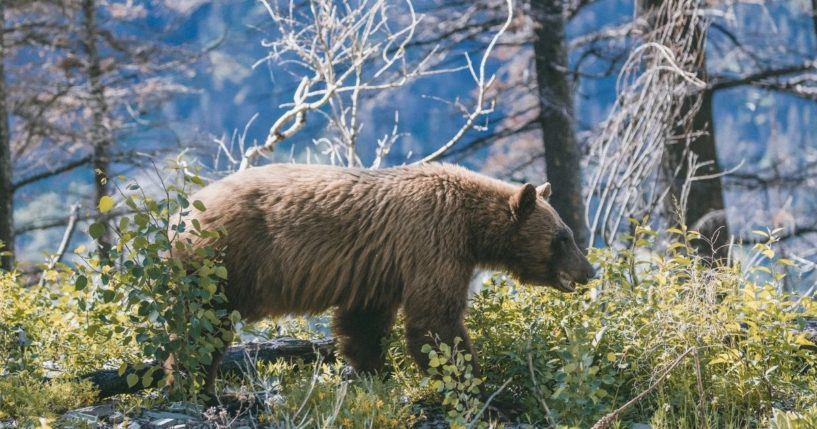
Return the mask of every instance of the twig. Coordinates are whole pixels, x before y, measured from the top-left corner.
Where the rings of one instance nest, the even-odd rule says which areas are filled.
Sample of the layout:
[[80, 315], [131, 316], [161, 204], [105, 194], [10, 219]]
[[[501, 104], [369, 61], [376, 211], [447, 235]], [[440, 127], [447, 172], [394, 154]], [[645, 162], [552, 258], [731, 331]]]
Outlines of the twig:
[[606, 429], [625, 411], [641, 400], [664, 382], [669, 375], [682, 361], [685, 357], [697, 349], [694, 347], [690, 347], [673, 361], [656, 381], [645, 390], [617, 409], [609, 413], [596, 422], [590, 429]]
[[56, 254], [52, 256], [46, 268], [41, 275], [39, 281], [39, 285], [42, 286], [45, 280], [45, 271], [52, 270], [61, 260], [64, 256], [76, 228], [79, 210], [81, 206], [78, 202], [71, 206], [68, 222], [63, 237]]
[[693, 356], [695, 365], [696, 379], [699, 396], [700, 428], [708, 429], [709, 427], [707, 418], [706, 403], [706, 396], [703, 384], [701, 367], [697, 349], [695, 349]]
[[552, 418], [550, 410], [546, 402], [540, 389], [536, 378], [533, 364], [532, 359], [532, 354], [530, 351], [530, 340], [528, 343], [528, 352], [527, 354], [528, 366], [536, 395], [536, 398], [540, 404], [543, 408], [546, 414], [546, 419], [549, 427], [555, 427], [556, 425]]
[[512, 378], [508, 378], [499, 389], [494, 392], [487, 400], [477, 415], [473, 418], [468, 427], [470, 429], [472, 429], [479, 420], [479, 419], [484, 413], [487, 409], [490, 403], [494, 400], [497, 395], [503, 391], [512, 380]]
[[487, 109], [484, 107], [486, 90], [494, 83], [496, 76], [492, 75], [486, 83], [485, 78], [485, 69], [487, 61], [491, 54], [498, 40], [506, 31], [511, 24], [513, 19], [513, 4], [512, 0], [507, 0], [508, 15], [506, 21], [500, 29], [494, 36], [483, 54], [479, 67], [479, 73], [477, 74], [474, 69], [469, 56], [466, 53], [466, 60], [468, 61], [469, 69], [478, 86], [478, 90], [477, 101], [473, 111], [468, 115], [465, 123], [455, 134], [451, 139], [435, 151], [414, 164], [421, 164], [431, 162], [440, 158], [464, 136], [466, 132], [472, 128], [475, 122], [480, 116], [493, 111], [493, 106]]

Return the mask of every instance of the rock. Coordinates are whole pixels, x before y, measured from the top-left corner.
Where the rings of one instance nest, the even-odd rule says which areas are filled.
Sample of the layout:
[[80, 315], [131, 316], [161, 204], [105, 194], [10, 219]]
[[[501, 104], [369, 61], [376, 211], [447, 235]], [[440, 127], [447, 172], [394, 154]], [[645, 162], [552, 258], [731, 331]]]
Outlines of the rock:
[[150, 424], [150, 428], [155, 429], [168, 429], [177, 422], [175, 420], [171, 418], [164, 418], [162, 419], [156, 420], [151, 422]]
[[67, 420], [86, 424], [89, 426], [94, 428], [99, 427], [106, 418], [114, 413], [113, 403], [106, 403], [98, 405], [83, 408], [70, 411], [62, 416]]
[[203, 411], [203, 406], [195, 404], [186, 402], [175, 402], [168, 407], [168, 411], [176, 412], [185, 414], [194, 415], [200, 415]]
[[145, 417], [154, 420], [168, 419], [180, 421], [182, 422], [188, 420], [195, 420], [195, 417], [190, 415], [177, 412], [163, 411], [147, 411], [142, 415]]
[[143, 417], [151, 420], [149, 427], [157, 429], [173, 429], [180, 426], [181, 428], [193, 426], [197, 421], [195, 417], [190, 415], [177, 412], [165, 411], [147, 411], [143, 413]]
[[107, 419], [111, 423], [115, 424], [124, 422], [125, 418], [124, 414], [120, 412], [114, 412], [113, 414], [109, 415]]
[[651, 429], [651, 425], [643, 423], [634, 423], [631, 425], [631, 429]]

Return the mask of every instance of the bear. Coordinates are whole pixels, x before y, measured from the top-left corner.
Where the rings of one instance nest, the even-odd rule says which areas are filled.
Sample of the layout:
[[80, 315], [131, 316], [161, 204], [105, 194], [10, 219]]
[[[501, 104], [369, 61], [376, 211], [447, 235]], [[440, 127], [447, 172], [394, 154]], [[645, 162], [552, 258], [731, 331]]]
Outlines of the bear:
[[[384, 368], [383, 338], [390, 332], [399, 308], [404, 312], [408, 352], [422, 369], [428, 370], [428, 356], [420, 350], [437, 335], [442, 343], [452, 344], [457, 336], [473, 358], [475, 375], [480, 373], [477, 357], [464, 326], [470, 281], [476, 268], [506, 271], [523, 284], [549, 286], [568, 293], [595, 276], [594, 268], [574, 241], [573, 234], [548, 202], [551, 186], [514, 185], [450, 164], [430, 163], [374, 170], [320, 165], [274, 164], [242, 170], [210, 184], [189, 197], [202, 202], [206, 209], [189, 213], [187, 220], [197, 219], [203, 229], [227, 232], [216, 239], [204, 239], [188, 232], [183, 237], [195, 247], [207, 245], [221, 251], [228, 274], [224, 287], [228, 310], [237, 310], [248, 324], [270, 316], [320, 313], [334, 307], [332, 327], [340, 354], [356, 373], [376, 373]], [[205, 390], [211, 393], [223, 350], [216, 352], [207, 374]]]

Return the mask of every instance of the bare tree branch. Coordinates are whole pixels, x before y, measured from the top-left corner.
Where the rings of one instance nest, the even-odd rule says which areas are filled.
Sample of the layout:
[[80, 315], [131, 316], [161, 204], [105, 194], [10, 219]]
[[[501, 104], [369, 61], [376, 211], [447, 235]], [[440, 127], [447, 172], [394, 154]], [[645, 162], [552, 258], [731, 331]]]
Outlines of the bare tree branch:
[[469, 56], [466, 56], [471, 74], [477, 85], [478, 96], [474, 109], [468, 115], [465, 123], [455, 134], [451, 139], [435, 151], [414, 164], [433, 162], [440, 158], [452, 147], [473, 127], [476, 120], [480, 117], [493, 111], [493, 105], [487, 108], [484, 106], [486, 93], [496, 79], [496, 75], [492, 75], [486, 82], [485, 67], [488, 59], [494, 47], [499, 39], [507, 30], [513, 19], [513, 4], [512, 0], [507, 0], [508, 14], [507, 18], [504, 24], [494, 36], [485, 51], [480, 62], [478, 74], [475, 72]]
[[[75, 231], [80, 206], [79, 202], [71, 206], [68, 220], [68, 224], [64, 233], [56, 254], [50, 257], [47, 266], [46, 270], [52, 270], [62, 259], [67, 250], [68, 246]], [[45, 278], [45, 271], [40, 276], [39, 283], [41, 287], [44, 284]]]
[[762, 82], [768, 79], [774, 78], [810, 71], [817, 71], [817, 60], [810, 60], [800, 64], [771, 69], [761, 71], [744, 76], [735, 78], [720, 76], [713, 76], [706, 88], [712, 91], [723, 90], [746, 85]]
[[20, 188], [33, 183], [67, 172], [86, 165], [91, 161], [90, 155], [70, 162], [58, 167], [21, 179], [13, 184], [14, 192]]

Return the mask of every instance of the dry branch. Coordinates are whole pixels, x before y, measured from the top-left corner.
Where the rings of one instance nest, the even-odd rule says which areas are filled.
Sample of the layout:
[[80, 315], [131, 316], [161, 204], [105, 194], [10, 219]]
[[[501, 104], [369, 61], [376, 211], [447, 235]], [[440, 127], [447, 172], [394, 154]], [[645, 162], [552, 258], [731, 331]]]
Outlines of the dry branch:
[[674, 369], [680, 364], [687, 355], [697, 350], [696, 348], [690, 347], [673, 361], [659, 378], [646, 389], [638, 395], [617, 409], [607, 414], [594, 424], [591, 429], [606, 429], [623, 413], [642, 399], [663, 383]]
[[426, 163], [434, 161], [440, 158], [464, 136], [474, 125], [476, 120], [480, 117], [493, 111], [493, 106], [485, 108], [485, 98], [487, 89], [491, 87], [495, 80], [496, 76], [492, 75], [486, 82], [485, 71], [486, 63], [498, 40], [506, 31], [512, 22], [513, 18], [513, 5], [512, 0], [507, 0], [508, 14], [506, 21], [501, 28], [492, 39], [485, 51], [480, 62], [478, 74], [474, 69], [470, 57], [466, 55], [470, 72], [477, 85], [477, 101], [472, 111], [467, 115], [465, 124], [459, 129], [451, 139], [435, 151], [422, 159], [418, 163]]
[[[348, 166], [360, 166], [357, 142], [363, 123], [360, 116], [364, 94], [388, 91], [403, 87], [420, 78], [468, 70], [476, 85], [476, 99], [473, 107], [465, 106], [458, 101], [451, 103], [463, 112], [464, 123], [447, 142], [417, 163], [427, 163], [441, 158], [470, 130], [476, 128], [478, 119], [494, 111], [493, 102], [487, 101], [488, 91], [495, 81], [495, 75], [486, 76], [486, 64], [499, 40], [512, 23], [512, 0], [506, 0], [508, 17], [489, 43], [478, 64], [474, 64], [466, 53], [466, 66], [446, 68], [432, 68], [445, 57], [437, 45], [408, 59], [407, 51], [413, 44], [418, 25], [424, 16], [416, 14], [411, 0], [405, 0], [404, 9], [387, 0], [344, 0], [337, 2], [326, 0], [309, 0], [307, 6], [296, 11], [292, 2], [287, 9], [274, 0], [261, 0], [280, 36], [264, 45], [270, 49], [269, 55], [261, 61], [271, 62], [279, 66], [290, 66], [301, 79], [290, 103], [280, 106], [288, 109], [274, 121], [263, 144], [247, 148], [239, 141], [240, 160], [227, 153], [227, 159], [240, 170], [248, 168], [259, 158], [271, 153], [275, 146], [294, 135], [303, 128], [310, 113], [323, 116], [330, 132], [314, 142], [333, 164], [342, 163]], [[396, 130], [397, 116], [395, 112], [395, 129], [378, 141], [373, 168], [380, 165], [401, 134]], [[219, 152], [228, 150], [223, 142], [219, 140]]]
[[[307, 114], [332, 105], [334, 112], [331, 122], [345, 138], [339, 143], [353, 151], [359, 125], [357, 118], [357, 103], [362, 92], [380, 91], [401, 87], [420, 77], [449, 72], [455, 70], [430, 70], [430, 64], [437, 53], [433, 49], [421, 58], [410, 63], [406, 56], [406, 46], [413, 38], [421, 16], [416, 15], [412, 2], [405, 0], [409, 21], [397, 31], [391, 31], [397, 19], [393, 4], [384, 0], [362, 0], [356, 3], [346, 0], [338, 3], [326, 0], [310, 0], [308, 4], [309, 14], [302, 14], [293, 2], [283, 11], [276, 2], [268, 0], [261, 1], [280, 35], [275, 41], [265, 42], [271, 53], [262, 60], [299, 68], [303, 76], [290, 104], [283, 106], [289, 108], [273, 124], [263, 145], [240, 149], [244, 152], [239, 166], [240, 170], [248, 168], [256, 159], [271, 152], [277, 144], [297, 133], [305, 124]], [[355, 164], [355, 155], [347, 154], [349, 164]]]

